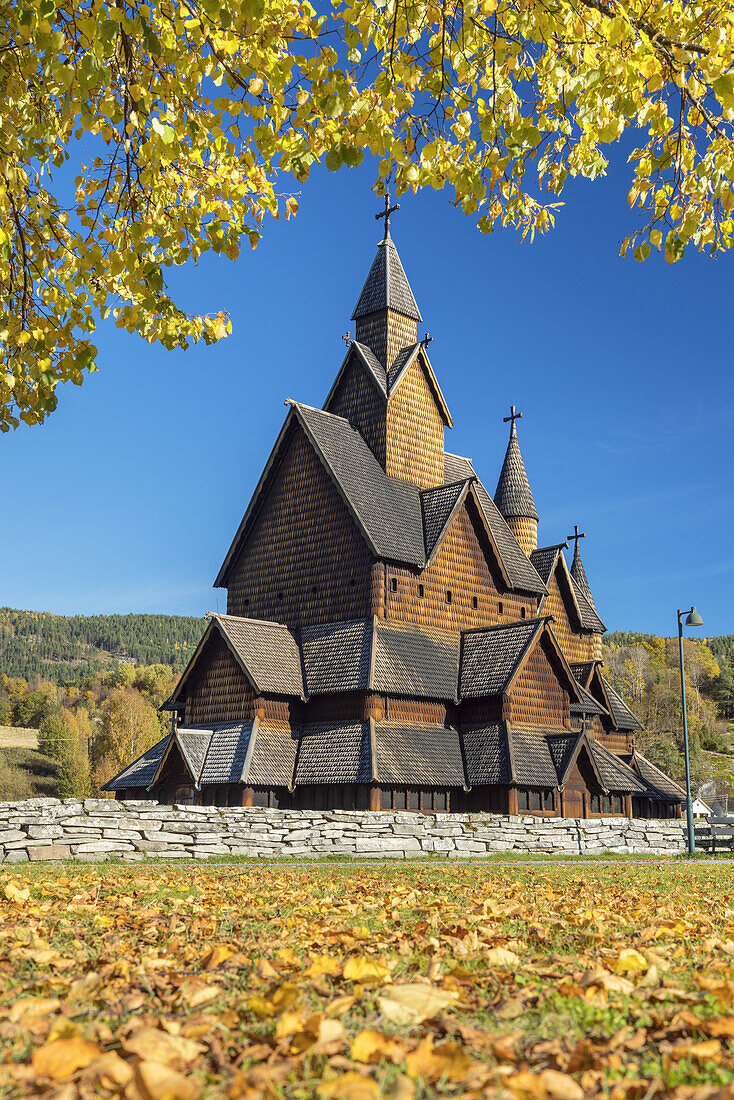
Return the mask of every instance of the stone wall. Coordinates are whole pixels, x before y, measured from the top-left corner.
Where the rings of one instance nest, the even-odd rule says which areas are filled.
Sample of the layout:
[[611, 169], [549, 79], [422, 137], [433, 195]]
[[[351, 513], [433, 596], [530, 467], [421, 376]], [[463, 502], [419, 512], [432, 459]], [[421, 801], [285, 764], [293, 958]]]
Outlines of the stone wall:
[[683, 821], [647, 821], [618, 818], [583, 820], [473, 814], [454, 815], [396, 812], [305, 811], [179, 806], [167, 806], [152, 801], [118, 802], [109, 799], [63, 800], [47, 798], [0, 804], [0, 857], [4, 863], [64, 859], [96, 861], [118, 856], [126, 860], [206, 858], [213, 855], [320, 858], [328, 855], [402, 859], [425, 855], [450, 859], [479, 857], [496, 852], [511, 851], [577, 854], [592, 851], [674, 854], [686, 849]]

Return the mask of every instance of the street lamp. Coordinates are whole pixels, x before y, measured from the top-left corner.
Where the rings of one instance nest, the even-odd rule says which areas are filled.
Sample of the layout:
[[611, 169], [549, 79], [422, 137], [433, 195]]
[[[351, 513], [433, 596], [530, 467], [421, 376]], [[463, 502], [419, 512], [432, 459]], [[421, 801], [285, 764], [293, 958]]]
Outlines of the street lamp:
[[[688, 855], [695, 855], [695, 843], [691, 787], [689, 747], [688, 737], [683, 644], [683, 616], [687, 613], [679, 609], [677, 613], [682, 707], [684, 751], [686, 782], [686, 806]], [[703, 619], [693, 605], [685, 618], [685, 626], [703, 626]]]

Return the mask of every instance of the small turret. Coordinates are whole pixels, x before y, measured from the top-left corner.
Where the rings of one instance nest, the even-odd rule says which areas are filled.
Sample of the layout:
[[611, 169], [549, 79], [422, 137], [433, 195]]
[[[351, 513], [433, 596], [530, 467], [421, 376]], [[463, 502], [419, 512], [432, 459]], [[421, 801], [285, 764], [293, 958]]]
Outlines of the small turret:
[[580, 533], [578, 524], [576, 524], [572, 535], [567, 536], [569, 541], [575, 541], [574, 553], [570, 573], [575, 583], [593, 609], [596, 610], [588, 581], [582, 561], [579, 548], [581, 539], [586, 537], [586, 533]]
[[505, 423], [511, 422], [510, 437], [494, 497], [494, 501], [524, 552], [529, 556], [537, 547], [537, 527], [539, 518], [528, 479], [517, 437], [516, 420], [522, 418], [523, 413], [517, 413], [513, 404], [510, 411], [510, 416], [503, 418]]

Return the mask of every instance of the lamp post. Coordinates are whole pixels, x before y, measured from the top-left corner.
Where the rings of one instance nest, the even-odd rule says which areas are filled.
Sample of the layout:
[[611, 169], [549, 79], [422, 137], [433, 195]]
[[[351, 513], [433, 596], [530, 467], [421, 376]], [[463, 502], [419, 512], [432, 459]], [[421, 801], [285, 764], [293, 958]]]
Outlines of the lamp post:
[[686, 782], [686, 807], [688, 854], [695, 855], [695, 842], [692, 803], [688, 733], [684, 662], [683, 635], [683, 615], [687, 615], [685, 622], [685, 626], [703, 626], [703, 620], [693, 605], [688, 613], [679, 609], [677, 613], [682, 707], [684, 751]]

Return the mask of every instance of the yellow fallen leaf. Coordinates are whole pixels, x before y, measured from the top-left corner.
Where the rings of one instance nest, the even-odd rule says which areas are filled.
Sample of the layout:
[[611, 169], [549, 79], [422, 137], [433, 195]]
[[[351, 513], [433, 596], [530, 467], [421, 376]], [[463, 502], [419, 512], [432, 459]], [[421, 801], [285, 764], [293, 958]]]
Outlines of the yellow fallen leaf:
[[38, 1076], [60, 1081], [66, 1080], [78, 1070], [86, 1067], [103, 1053], [97, 1044], [78, 1038], [58, 1039], [47, 1043], [33, 1052], [31, 1065]]
[[248, 1000], [248, 1006], [259, 1019], [266, 1019], [281, 1015], [287, 1008], [298, 1000], [300, 993], [295, 985], [288, 983], [282, 983], [273, 990], [265, 997], [256, 996]]
[[237, 950], [229, 945], [216, 945], [211, 947], [204, 955], [202, 961], [202, 965], [209, 970], [217, 968], [237, 954]]
[[118, 1090], [127, 1086], [133, 1078], [133, 1067], [116, 1053], [111, 1051], [94, 1060], [85, 1070], [83, 1076], [85, 1081], [92, 1081], [104, 1088], [111, 1091]]
[[207, 1048], [194, 1040], [177, 1035], [172, 1035], [165, 1031], [152, 1027], [142, 1027], [129, 1036], [122, 1044], [125, 1051], [135, 1054], [144, 1062], [154, 1062], [171, 1067], [181, 1062], [189, 1065], [198, 1055], [204, 1053]]
[[386, 980], [390, 974], [390, 969], [374, 960], [363, 956], [349, 958], [343, 969], [343, 978], [363, 984], [369, 984], [380, 983]]
[[332, 1017], [340, 1016], [347, 1012], [355, 1003], [357, 999], [353, 994], [346, 994], [338, 997], [328, 1004], [325, 1010], [325, 1016]]
[[581, 988], [586, 989], [594, 986], [612, 992], [627, 994], [634, 992], [634, 984], [628, 979], [615, 975], [603, 968], [599, 967], [593, 970], [585, 972], [581, 979]]
[[303, 975], [310, 979], [316, 979], [322, 976], [339, 976], [342, 972], [342, 965], [341, 960], [326, 955], [313, 958], [311, 963]]
[[3, 892], [6, 899], [18, 902], [29, 900], [30, 895], [30, 891], [28, 887], [24, 887], [20, 888], [10, 881], [3, 888]]
[[614, 971], [618, 974], [641, 972], [647, 971], [649, 967], [649, 963], [641, 953], [632, 948], [626, 948], [621, 951], [613, 967]]
[[540, 1081], [548, 1097], [552, 1100], [584, 1100], [584, 1090], [574, 1078], [567, 1074], [550, 1069], [541, 1071]]
[[406, 1047], [399, 1039], [374, 1030], [365, 1030], [355, 1037], [351, 1044], [351, 1056], [353, 1060], [364, 1063], [375, 1064], [383, 1060], [398, 1064], [404, 1060]]
[[135, 1083], [144, 1100], [197, 1100], [201, 1092], [201, 1086], [189, 1077], [184, 1076], [157, 1062], [140, 1061], [135, 1068]]
[[486, 952], [485, 959], [489, 966], [498, 969], [515, 970], [521, 965], [521, 959], [515, 952], [511, 951], [504, 947], [495, 947]]
[[197, 1008], [214, 1000], [221, 994], [222, 990], [220, 986], [212, 984], [206, 984], [196, 979], [191, 979], [183, 984], [180, 988], [179, 992], [182, 1000], [189, 1009]]
[[318, 1086], [317, 1095], [325, 1100], [372, 1100], [379, 1095], [379, 1088], [376, 1082], [372, 1078], [364, 1076], [356, 1072], [348, 1072], [338, 1077], [322, 1083]]
[[423, 1039], [417, 1049], [406, 1056], [407, 1071], [410, 1077], [434, 1080], [444, 1076], [450, 1080], [463, 1080], [474, 1064], [462, 1046], [453, 1042], [446, 1042], [434, 1048], [433, 1037], [429, 1035]]
[[402, 1026], [412, 1026], [431, 1018], [458, 1001], [458, 993], [441, 989], [422, 983], [413, 983], [399, 986], [387, 986], [377, 998], [377, 1003], [383, 1015], [392, 1022]]
[[33, 1018], [46, 1015], [57, 1010], [60, 1006], [60, 1001], [55, 998], [32, 997], [19, 999], [10, 1007], [9, 1020], [14, 1023], [21, 1023], [26, 1027], [28, 1021]]

